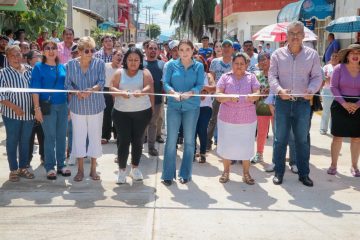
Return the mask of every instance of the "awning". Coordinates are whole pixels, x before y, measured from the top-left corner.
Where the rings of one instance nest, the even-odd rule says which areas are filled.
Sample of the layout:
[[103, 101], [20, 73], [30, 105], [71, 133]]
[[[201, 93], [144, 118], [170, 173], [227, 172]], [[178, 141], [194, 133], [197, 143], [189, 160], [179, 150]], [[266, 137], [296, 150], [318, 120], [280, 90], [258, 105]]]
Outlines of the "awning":
[[300, 1], [289, 4], [282, 8], [279, 13], [277, 18], [277, 22], [289, 22], [299, 20], [307, 20], [315, 18], [319, 20], [325, 19], [328, 17], [334, 18], [334, 14], [335, 0], [300, 0]]
[[99, 14], [88, 9], [82, 8], [75, 6], [73, 6], [73, 10], [74, 9], [84, 14], [89, 17], [98, 21], [102, 22], [106, 19], [104, 17]]
[[18, 0], [16, 1], [0, 1], [0, 11], [28, 11], [28, 8], [26, 4], [26, 0]]
[[117, 29], [119, 26], [115, 23], [111, 21], [106, 21], [102, 23], [98, 26], [98, 27], [104, 30], [107, 30], [111, 27]]

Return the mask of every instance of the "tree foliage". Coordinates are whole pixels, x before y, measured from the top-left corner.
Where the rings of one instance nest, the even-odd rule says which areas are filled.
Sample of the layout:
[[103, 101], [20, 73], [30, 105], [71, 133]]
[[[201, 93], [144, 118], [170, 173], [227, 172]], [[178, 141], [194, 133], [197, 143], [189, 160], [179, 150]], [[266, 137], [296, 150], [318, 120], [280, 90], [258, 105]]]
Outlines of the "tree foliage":
[[216, 0], [166, 0], [163, 7], [163, 11], [166, 12], [169, 6], [174, 3], [170, 19], [170, 24], [174, 23], [178, 24], [182, 27], [186, 27], [193, 32], [196, 37], [200, 39], [203, 34], [204, 26], [206, 26], [214, 23], [214, 15], [216, 3]]
[[101, 46], [101, 40], [102, 36], [107, 35], [114, 36], [117, 40], [122, 34], [123, 33], [113, 30], [103, 30], [98, 27], [91, 29], [91, 37], [93, 37], [97, 45], [97, 46]]
[[63, 31], [65, 24], [66, 1], [62, 0], [29, 0], [27, 4], [29, 10], [25, 12], [5, 12], [6, 16], [7, 23], [5, 27], [11, 28], [12, 27], [18, 29], [25, 29], [27, 36], [31, 39], [36, 39], [41, 31], [46, 28], [50, 33], [52, 29], [57, 29], [58, 33]]
[[[161, 29], [159, 25], [155, 24], [149, 24], [151, 25], [147, 25], [146, 30], [146, 36], [153, 38], [151, 39], [156, 39], [161, 33]], [[149, 28], [150, 30], [150, 36], [149, 33]]]

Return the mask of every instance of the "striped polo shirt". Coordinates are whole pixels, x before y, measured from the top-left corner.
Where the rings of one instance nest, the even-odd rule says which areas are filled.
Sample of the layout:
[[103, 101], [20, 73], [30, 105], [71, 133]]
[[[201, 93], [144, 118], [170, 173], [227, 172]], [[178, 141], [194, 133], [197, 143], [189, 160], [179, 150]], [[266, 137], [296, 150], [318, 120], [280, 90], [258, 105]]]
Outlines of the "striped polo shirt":
[[[25, 114], [21, 116], [16, 115], [14, 111], [10, 108], [3, 104], [2, 109], [2, 115], [8, 118], [19, 120], [33, 120], [34, 118], [31, 112], [31, 108], [33, 104], [32, 97], [31, 93], [20, 93], [15, 91], [13, 92], [0, 92], [0, 101], [7, 100], [13, 103], [18, 106], [23, 110]], [[0, 73], [0, 88], [29, 88], [31, 76], [32, 68], [27, 65], [23, 65], [26, 70], [22, 73], [18, 71], [10, 66], [1, 70]]]
[[[65, 88], [71, 90], [84, 90], [94, 87], [92, 86], [98, 85], [103, 89], [105, 82], [105, 64], [103, 60], [93, 57], [87, 70], [85, 73], [82, 72], [79, 59], [70, 60], [66, 66], [66, 71]], [[101, 112], [105, 109], [105, 103], [103, 94], [96, 93], [92, 93], [88, 98], [79, 100], [76, 95], [72, 95], [69, 105], [71, 112], [81, 115], [93, 115], [97, 114]]]

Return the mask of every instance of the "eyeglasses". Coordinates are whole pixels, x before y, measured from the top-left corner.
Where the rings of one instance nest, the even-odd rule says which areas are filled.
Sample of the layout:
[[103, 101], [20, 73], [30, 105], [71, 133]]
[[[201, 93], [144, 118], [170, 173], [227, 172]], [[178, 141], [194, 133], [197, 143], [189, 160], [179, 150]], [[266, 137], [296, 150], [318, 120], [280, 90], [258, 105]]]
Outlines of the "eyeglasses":
[[91, 51], [92, 54], [95, 53], [96, 50], [94, 49], [85, 49], [84, 52], [85, 54], [89, 54]]
[[57, 50], [57, 47], [53, 46], [53, 47], [46, 46], [45, 48], [44, 46], [44, 51], [48, 51], [53, 50], [53, 51]]
[[287, 36], [288, 35], [292, 37], [296, 37], [294, 36], [299, 37], [300, 37], [305, 33], [303, 32], [287, 32]]

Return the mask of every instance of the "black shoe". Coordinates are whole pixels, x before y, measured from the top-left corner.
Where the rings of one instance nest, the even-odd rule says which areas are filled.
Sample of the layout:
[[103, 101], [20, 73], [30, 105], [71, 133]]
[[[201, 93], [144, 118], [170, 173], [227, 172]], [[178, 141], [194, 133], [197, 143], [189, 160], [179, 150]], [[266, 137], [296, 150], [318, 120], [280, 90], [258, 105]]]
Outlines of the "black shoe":
[[162, 182], [165, 186], [169, 186], [172, 185], [172, 180], [163, 180]]
[[206, 162], [206, 158], [205, 154], [201, 154], [200, 157], [199, 163], [205, 163]]
[[273, 183], [276, 185], [281, 185], [283, 181], [283, 176], [278, 175], [280, 174], [275, 174], [274, 178], [273, 179]]
[[180, 178], [179, 181], [181, 184], [185, 184], [190, 181], [187, 179]]
[[160, 136], [159, 135], [156, 139], [157, 142], [160, 143], [164, 143], [165, 142], [163, 138]]
[[144, 144], [147, 143], [147, 136], [145, 136], [144, 139]]
[[159, 155], [158, 151], [154, 148], [152, 148], [148, 150], [149, 155], [154, 156], [158, 156]]
[[313, 181], [308, 177], [310, 176], [302, 176], [304, 177], [299, 177], [299, 181], [301, 181], [305, 186], [312, 187], [313, 185]]

